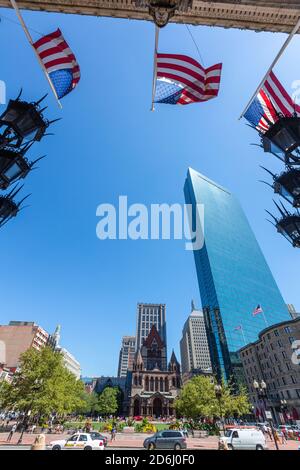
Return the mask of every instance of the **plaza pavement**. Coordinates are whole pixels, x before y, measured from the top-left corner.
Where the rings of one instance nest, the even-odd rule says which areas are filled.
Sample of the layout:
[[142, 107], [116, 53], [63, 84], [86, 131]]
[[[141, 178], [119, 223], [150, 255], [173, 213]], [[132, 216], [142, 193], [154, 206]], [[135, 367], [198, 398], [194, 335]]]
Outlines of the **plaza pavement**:
[[[109, 439], [108, 447], [112, 448], [123, 449], [131, 449], [142, 448], [144, 439], [147, 437], [147, 434], [139, 434], [135, 433], [129, 434], [121, 433], [117, 433], [115, 441], [111, 442], [108, 434], [104, 433]], [[218, 446], [218, 438], [214, 436], [201, 438], [188, 438], [187, 441], [188, 449], [195, 450], [217, 450]], [[17, 444], [20, 433], [15, 433], [10, 443], [7, 443], [7, 439], [8, 433], [0, 433], [0, 450], [2, 445], [6, 450], [8, 445], [15, 447]], [[298, 441], [289, 440], [286, 445], [279, 444], [280, 450], [297, 450], [300, 445]], [[70, 434], [46, 434], [46, 444], [50, 443], [51, 441], [58, 440], [70, 437]], [[22, 446], [28, 446], [32, 445], [36, 437], [36, 434], [29, 434], [25, 433], [23, 437]], [[275, 449], [275, 444], [268, 439], [268, 447], [270, 450]]]

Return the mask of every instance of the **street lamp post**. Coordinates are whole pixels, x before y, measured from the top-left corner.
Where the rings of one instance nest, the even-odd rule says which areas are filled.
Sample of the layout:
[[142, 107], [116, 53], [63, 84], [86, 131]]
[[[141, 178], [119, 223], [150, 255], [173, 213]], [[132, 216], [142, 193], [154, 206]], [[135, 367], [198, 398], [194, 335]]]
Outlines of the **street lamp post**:
[[225, 436], [225, 424], [223, 420], [222, 404], [221, 403], [222, 395], [223, 393], [222, 386], [218, 384], [216, 384], [214, 388], [215, 391], [215, 395], [218, 401], [219, 406], [220, 418], [221, 422], [223, 426], [223, 432]]
[[[265, 410], [266, 412], [266, 400], [268, 400], [267, 390], [267, 386], [263, 379], [260, 383], [256, 380], [254, 380], [253, 385], [254, 388], [257, 393], [258, 399], [262, 400], [264, 402]], [[272, 417], [268, 419], [270, 425], [275, 445], [277, 451], [278, 450], [279, 450], [277, 439], [276, 439], [274, 427]]]

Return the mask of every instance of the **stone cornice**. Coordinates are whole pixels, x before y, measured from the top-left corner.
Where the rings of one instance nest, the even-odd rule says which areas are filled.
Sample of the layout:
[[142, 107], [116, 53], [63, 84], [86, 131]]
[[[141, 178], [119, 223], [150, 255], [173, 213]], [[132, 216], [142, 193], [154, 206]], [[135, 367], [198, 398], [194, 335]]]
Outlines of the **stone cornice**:
[[[171, 22], [199, 25], [219, 26], [229, 28], [237, 28], [263, 31], [290, 32], [296, 23], [300, 13], [300, 0], [271, 1], [251, 0], [237, 0], [231, 1], [221, 0], [217, 2], [206, 0], [192, 0], [192, 6], [185, 11], [177, 11]], [[66, 13], [136, 19], [152, 20], [146, 7], [136, 6], [136, 0], [38, 0], [19, 0], [18, 5], [22, 8], [33, 10]], [[10, 7], [10, 0], [0, 0], [0, 6]]]

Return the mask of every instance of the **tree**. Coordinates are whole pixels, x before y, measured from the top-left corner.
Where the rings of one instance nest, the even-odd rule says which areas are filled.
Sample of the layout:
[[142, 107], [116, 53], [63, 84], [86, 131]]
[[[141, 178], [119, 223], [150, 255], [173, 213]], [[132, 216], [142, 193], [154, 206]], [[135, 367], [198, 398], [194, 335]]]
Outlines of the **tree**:
[[88, 393], [85, 390], [82, 395], [83, 405], [78, 411], [83, 414], [93, 414], [97, 413], [97, 408], [99, 399], [99, 395], [96, 392]]
[[110, 387], [106, 387], [100, 395], [98, 399], [98, 402], [94, 410], [100, 414], [105, 415], [115, 414], [118, 408], [118, 396], [119, 392], [117, 388]]
[[214, 384], [209, 377], [201, 376], [196, 376], [191, 379], [183, 388], [178, 398], [175, 403], [175, 407], [178, 414], [192, 419], [222, 417], [237, 416], [241, 416], [250, 412], [251, 407], [245, 389], [241, 387], [238, 394], [234, 394], [232, 388], [229, 384], [222, 383], [222, 393], [219, 401], [215, 393]]
[[63, 415], [71, 413], [83, 406], [84, 402], [82, 398], [84, 387], [83, 383], [64, 367], [62, 353], [54, 352], [51, 348], [47, 347], [39, 351], [32, 348], [21, 355], [19, 369], [15, 374], [11, 383], [6, 386], [2, 394], [2, 402], [4, 407], [24, 412], [31, 411], [31, 416], [47, 417], [54, 411], [59, 415]]

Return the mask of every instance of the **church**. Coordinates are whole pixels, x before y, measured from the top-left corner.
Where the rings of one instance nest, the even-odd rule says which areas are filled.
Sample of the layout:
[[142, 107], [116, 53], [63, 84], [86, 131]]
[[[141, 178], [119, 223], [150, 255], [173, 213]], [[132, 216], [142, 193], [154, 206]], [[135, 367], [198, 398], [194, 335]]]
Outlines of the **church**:
[[175, 415], [174, 402], [180, 391], [181, 385], [181, 381], [180, 366], [173, 351], [169, 364], [167, 364], [167, 354], [166, 345], [160, 336], [155, 325], [153, 325], [148, 336], [143, 342], [141, 348], [137, 351], [133, 365], [133, 369], [130, 375], [127, 403], [127, 411], [130, 416], [149, 416], [157, 418], [162, 417], [169, 417]]

